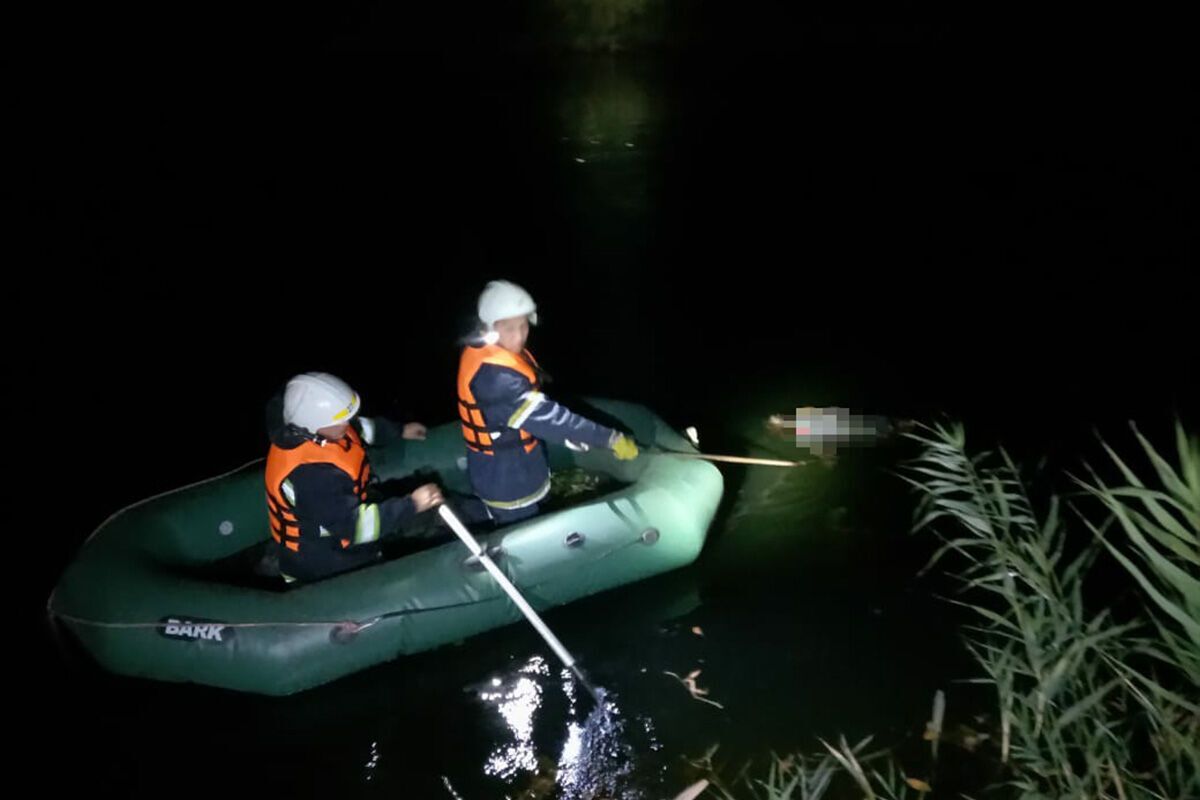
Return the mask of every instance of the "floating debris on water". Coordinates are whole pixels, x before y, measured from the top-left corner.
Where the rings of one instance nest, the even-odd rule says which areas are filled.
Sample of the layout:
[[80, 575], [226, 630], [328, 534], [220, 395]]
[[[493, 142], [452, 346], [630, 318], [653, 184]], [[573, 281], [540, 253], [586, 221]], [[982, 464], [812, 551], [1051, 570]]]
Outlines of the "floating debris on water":
[[714, 706], [721, 709], [725, 709], [723, 705], [706, 697], [710, 690], [699, 687], [696, 683], [696, 679], [701, 673], [701, 669], [696, 669], [689, 673], [686, 677], [682, 677], [673, 672], [664, 670], [664, 674], [673, 677], [685, 686], [694, 699]]

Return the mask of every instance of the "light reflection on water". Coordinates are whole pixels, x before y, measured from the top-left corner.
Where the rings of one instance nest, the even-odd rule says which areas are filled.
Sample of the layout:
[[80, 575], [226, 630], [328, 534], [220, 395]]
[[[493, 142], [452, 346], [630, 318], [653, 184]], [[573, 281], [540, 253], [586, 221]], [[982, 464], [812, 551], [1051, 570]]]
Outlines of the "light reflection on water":
[[[569, 704], [562, 733], [554, 740], [562, 743], [556, 762], [539, 753], [535, 741], [535, 730], [554, 677], [544, 657], [536, 654], [511, 674], [492, 677], [477, 694], [479, 700], [491, 709], [504, 724], [505, 736], [491, 751], [483, 766], [484, 774], [512, 784], [528, 781], [532, 784], [554, 785], [556, 797], [567, 798], [613, 797], [622, 800], [639, 800], [644, 794], [632, 785], [638, 755], [627, 734], [627, 726], [616, 697], [599, 688], [600, 701], [582, 719], [578, 701], [583, 695], [573, 674], [564, 668], [557, 676], [558, 687]], [[653, 720], [640, 716], [638, 726], [649, 742], [648, 750], [657, 751], [661, 745], [655, 740]]]

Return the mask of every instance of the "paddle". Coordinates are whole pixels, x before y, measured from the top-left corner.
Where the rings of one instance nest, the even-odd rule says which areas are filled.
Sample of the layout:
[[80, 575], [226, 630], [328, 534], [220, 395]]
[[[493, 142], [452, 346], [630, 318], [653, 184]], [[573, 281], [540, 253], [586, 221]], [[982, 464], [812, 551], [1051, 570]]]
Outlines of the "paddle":
[[567, 668], [570, 668], [598, 705], [603, 705], [601, 696], [587, 678], [575, 659], [524, 598], [518, 590], [494, 562], [449, 506], [443, 504], [438, 507], [438, 513], [444, 521], [485, 568], [551, 648]]

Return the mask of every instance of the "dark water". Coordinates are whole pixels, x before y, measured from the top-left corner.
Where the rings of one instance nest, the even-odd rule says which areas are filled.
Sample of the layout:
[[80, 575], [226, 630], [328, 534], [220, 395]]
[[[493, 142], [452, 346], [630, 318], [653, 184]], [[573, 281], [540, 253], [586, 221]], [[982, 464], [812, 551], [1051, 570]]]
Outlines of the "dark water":
[[[895, 44], [808, 34], [801, 48], [767, 35], [768, 48], [720, 47], [705, 16], [700, 44], [614, 56], [449, 54], [332, 60], [318, 67], [173, 67], [162, 73], [106, 62], [23, 73], [43, 123], [32, 125], [61, 300], [44, 317], [76, 332], [26, 350], [30, 376], [55, 413], [42, 434], [64, 496], [54, 530], [38, 537], [27, 605], [34, 615], [76, 546], [111, 512], [139, 498], [208, 476], [262, 454], [261, 404], [292, 372], [326, 368], [358, 385], [372, 411], [434, 423], [451, 417], [455, 348], [482, 282], [502, 275], [526, 284], [542, 307], [531, 347], [555, 377], [551, 392], [635, 398], [679, 426], [697, 424], [707, 451], [789, 457], [796, 451], [764, 430], [763, 418], [804, 405], [840, 405], [898, 417], [964, 417], [981, 443], [1001, 439], [1022, 456], [1080, 457], [1095, 425], [1109, 432], [1130, 417], [1157, 435], [1176, 413], [1195, 420], [1194, 217], [1195, 134], [1186, 75], [1161, 60], [1106, 61], [1069, 39], [1026, 41], [1023, 49], [952, 32]], [[930, 548], [907, 537], [908, 498], [889, 472], [904, 449], [893, 444], [801, 470], [725, 467], [727, 499], [696, 566], [549, 612], [547, 621], [608, 693], [610, 714], [595, 718], [534, 633], [518, 625], [281, 701], [111, 679], [65, 660], [37, 633], [31, 767], [46, 786], [80, 780], [133, 795], [188, 789], [486, 798], [556, 785], [565, 796], [668, 797], [697, 776], [685, 763], [719, 743], [717, 761], [734, 774], [744, 763], [842, 734], [906, 743], [919, 736], [935, 689], [948, 690], [951, 718], [984, 702], [950, 681], [970, 675], [938, 579], [914, 578]], [[695, 671], [717, 707], [694, 699], [674, 677]]]

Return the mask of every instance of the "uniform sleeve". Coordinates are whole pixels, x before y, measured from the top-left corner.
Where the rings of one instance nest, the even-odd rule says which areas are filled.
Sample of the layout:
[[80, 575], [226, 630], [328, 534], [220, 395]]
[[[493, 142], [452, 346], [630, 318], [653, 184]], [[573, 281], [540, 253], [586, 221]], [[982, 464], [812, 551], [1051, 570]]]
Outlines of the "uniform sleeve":
[[517, 371], [497, 365], [484, 364], [472, 382], [472, 391], [482, 408], [487, 424], [497, 430], [522, 428], [538, 438], [567, 446], [608, 448], [618, 432], [573, 412], [568, 408], [534, 389], [528, 379]]

